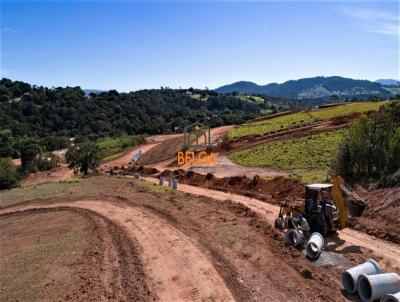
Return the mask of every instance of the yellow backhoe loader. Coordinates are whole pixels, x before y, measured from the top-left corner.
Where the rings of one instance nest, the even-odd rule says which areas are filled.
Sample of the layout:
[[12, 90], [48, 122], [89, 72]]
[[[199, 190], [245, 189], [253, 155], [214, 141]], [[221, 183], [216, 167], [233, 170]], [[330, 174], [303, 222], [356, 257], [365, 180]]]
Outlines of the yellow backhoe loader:
[[333, 180], [333, 184], [319, 183], [306, 185], [305, 190], [305, 197], [304, 201], [297, 201], [287, 202], [281, 206], [279, 215], [275, 222], [275, 227], [282, 229], [301, 229], [305, 235], [317, 232], [321, 234], [325, 237], [328, 233], [343, 229], [347, 227], [349, 216], [354, 217], [360, 216], [368, 203], [363, 199], [346, 184], [341, 176], [332, 175]]

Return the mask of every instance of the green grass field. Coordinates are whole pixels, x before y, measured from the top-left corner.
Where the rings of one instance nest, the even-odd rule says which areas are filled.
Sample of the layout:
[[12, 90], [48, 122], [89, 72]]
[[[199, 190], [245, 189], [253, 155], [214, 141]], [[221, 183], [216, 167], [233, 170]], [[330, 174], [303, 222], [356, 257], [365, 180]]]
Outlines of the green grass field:
[[232, 129], [228, 134], [228, 138], [233, 139], [253, 135], [262, 135], [270, 132], [289, 128], [291, 126], [308, 123], [320, 120], [327, 120], [331, 118], [348, 115], [357, 112], [366, 112], [372, 110], [378, 110], [381, 105], [387, 103], [385, 100], [380, 102], [370, 102], [350, 103], [328, 108], [319, 109], [308, 112], [301, 112], [278, 117], [271, 119], [258, 121], [241, 125], [239, 127]]
[[144, 141], [143, 136], [139, 135], [124, 135], [119, 137], [99, 139], [96, 143], [100, 150], [101, 159], [105, 159], [111, 156], [119, 153], [125, 150], [130, 147], [136, 146]]
[[303, 170], [310, 171], [315, 170], [324, 171], [330, 163], [339, 143], [341, 140], [346, 130], [338, 130], [327, 132], [303, 137], [276, 141], [249, 149], [232, 153], [229, 157], [232, 161], [240, 165], [247, 166], [266, 166], [286, 170]]
[[262, 97], [249, 95], [244, 95], [240, 94], [236, 97], [242, 100], [243, 101], [247, 101], [257, 103], [263, 103], [264, 101], [264, 99]]

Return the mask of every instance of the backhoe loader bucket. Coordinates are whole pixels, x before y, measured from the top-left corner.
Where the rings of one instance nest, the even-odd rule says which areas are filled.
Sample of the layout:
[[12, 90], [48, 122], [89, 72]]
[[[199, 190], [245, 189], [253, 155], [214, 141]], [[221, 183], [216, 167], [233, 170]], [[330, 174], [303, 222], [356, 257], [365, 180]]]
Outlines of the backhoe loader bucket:
[[362, 214], [368, 203], [367, 201], [366, 201], [357, 194], [350, 186], [345, 183], [341, 185], [342, 192], [348, 197], [352, 198], [346, 202], [347, 209], [348, 213], [351, 217], [358, 217]]
[[347, 206], [348, 212], [351, 217], [357, 217], [361, 216], [363, 212], [367, 205], [367, 203], [366, 202], [356, 201], [351, 201], [353, 202], [348, 202]]

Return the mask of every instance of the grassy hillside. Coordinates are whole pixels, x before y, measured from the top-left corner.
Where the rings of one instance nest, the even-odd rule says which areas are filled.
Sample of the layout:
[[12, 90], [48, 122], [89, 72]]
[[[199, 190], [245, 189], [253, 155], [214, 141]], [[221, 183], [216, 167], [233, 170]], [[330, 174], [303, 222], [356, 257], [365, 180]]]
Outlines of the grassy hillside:
[[264, 99], [262, 97], [258, 96], [247, 95], [240, 94], [240, 95], [236, 96], [243, 101], [249, 101], [255, 103], [263, 103], [264, 101]]
[[357, 112], [367, 112], [373, 110], [378, 110], [380, 106], [388, 102], [383, 101], [381, 102], [370, 102], [350, 103], [332, 107], [313, 110], [309, 112], [301, 112], [283, 116], [281, 116], [271, 119], [258, 121], [241, 125], [228, 133], [228, 138], [233, 139], [253, 135], [262, 135], [274, 131], [285, 129], [292, 126], [304, 123], [308, 123], [320, 120], [327, 120], [331, 118], [348, 115]]
[[143, 136], [139, 135], [124, 135], [119, 137], [109, 138], [104, 138], [97, 141], [96, 143], [100, 150], [101, 158], [104, 159], [124, 151], [128, 148], [135, 146], [144, 142]]
[[346, 130], [344, 129], [296, 138], [276, 141], [249, 149], [232, 153], [229, 157], [232, 161], [240, 165], [256, 167], [265, 166], [280, 169], [287, 170], [289, 176], [299, 178], [303, 181], [310, 182], [323, 181], [326, 175], [327, 166], [330, 164], [339, 142], [340, 142]]

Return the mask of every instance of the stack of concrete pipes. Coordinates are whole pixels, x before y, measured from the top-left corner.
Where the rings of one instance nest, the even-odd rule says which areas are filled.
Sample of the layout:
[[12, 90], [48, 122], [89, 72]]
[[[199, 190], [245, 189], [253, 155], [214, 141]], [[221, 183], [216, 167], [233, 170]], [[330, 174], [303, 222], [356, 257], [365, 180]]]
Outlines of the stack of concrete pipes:
[[[305, 249], [306, 249], [306, 254], [308, 258], [314, 260], [318, 258], [321, 253], [324, 246], [324, 239], [322, 235], [316, 232], [310, 235], [310, 239], [307, 241]], [[289, 229], [285, 235], [285, 243], [292, 246], [296, 248], [304, 248], [305, 239], [304, 235], [302, 231], [297, 229]]]
[[370, 259], [365, 262], [343, 272], [342, 277], [342, 284], [346, 291], [351, 294], [358, 294], [362, 301], [369, 302], [380, 300], [380, 302], [400, 302], [400, 276], [395, 273], [382, 273], [381, 269], [378, 263], [372, 259]]

